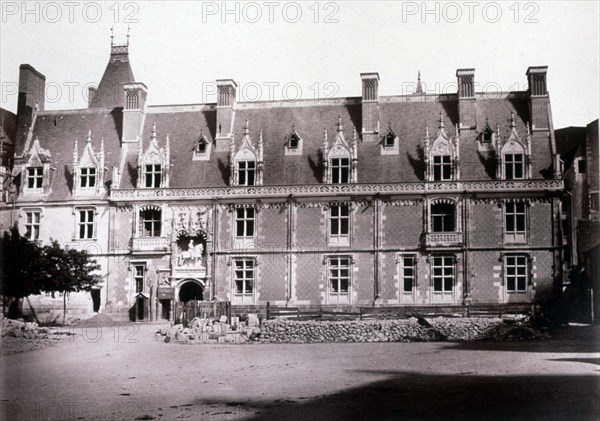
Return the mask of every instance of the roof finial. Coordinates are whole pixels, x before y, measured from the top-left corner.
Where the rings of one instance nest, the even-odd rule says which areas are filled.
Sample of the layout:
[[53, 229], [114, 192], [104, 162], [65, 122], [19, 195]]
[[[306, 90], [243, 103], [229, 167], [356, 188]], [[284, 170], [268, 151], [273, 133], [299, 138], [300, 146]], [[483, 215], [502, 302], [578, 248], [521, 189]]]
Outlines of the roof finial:
[[249, 135], [249, 120], [247, 119], [246, 118], [244, 130], [244, 135]]
[[342, 132], [343, 131], [341, 115], [338, 115], [337, 131], [340, 132]]
[[512, 110], [511, 113], [511, 121], [510, 126], [511, 128], [515, 128], [516, 127], [515, 120], [514, 112]]
[[129, 46], [130, 31], [130, 27], [128, 24], [127, 35], [127, 46]]
[[87, 140], [86, 138], [86, 143], [91, 143], [91, 130], [89, 130], [88, 133]]
[[418, 71], [417, 86], [415, 92], [415, 94], [423, 94], [421, 80], [420, 70]]
[[78, 143], [77, 139], [75, 139], [74, 152], [73, 154], [74, 162], [77, 163], [79, 158], [78, 155]]
[[111, 48], [114, 44], [114, 28], [112, 25], [110, 29], [111, 35]]
[[529, 121], [527, 121], [526, 126], [527, 134], [530, 134], [531, 132], [530, 128], [530, 124]]
[[425, 127], [425, 139], [428, 140], [429, 138], [429, 130], [427, 124]]
[[152, 142], [156, 142], [157, 138], [156, 127], [156, 122], [153, 122], [152, 130], [151, 139]]
[[439, 115], [439, 124], [438, 128], [443, 129], [444, 127], [444, 122], [442, 112], [440, 112]]

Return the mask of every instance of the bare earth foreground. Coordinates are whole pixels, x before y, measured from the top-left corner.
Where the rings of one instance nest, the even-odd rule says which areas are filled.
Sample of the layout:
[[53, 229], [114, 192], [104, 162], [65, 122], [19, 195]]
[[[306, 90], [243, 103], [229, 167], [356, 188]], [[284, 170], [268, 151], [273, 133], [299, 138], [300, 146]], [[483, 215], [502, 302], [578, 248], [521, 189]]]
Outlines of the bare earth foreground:
[[565, 327], [549, 340], [525, 342], [419, 343], [360, 343], [288, 345], [186, 345], [165, 342], [154, 334], [159, 325], [120, 325], [110, 328], [76, 328], [73, 338], [46, 349], [2, 356], [2, 420], [166, 420], [189, 419], [225, 420], [238, 419], [274, 420], [423, 419], [506, 419], [596, 420], [600, 415], [599, 357], [597, 328], [589, 327]]

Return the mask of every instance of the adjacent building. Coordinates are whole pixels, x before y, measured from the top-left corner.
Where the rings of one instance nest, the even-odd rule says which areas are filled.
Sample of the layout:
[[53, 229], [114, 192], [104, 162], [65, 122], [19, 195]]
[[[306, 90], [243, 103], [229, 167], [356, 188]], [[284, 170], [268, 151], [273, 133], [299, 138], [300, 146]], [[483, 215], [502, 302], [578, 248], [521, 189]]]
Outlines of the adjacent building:
[[561, 177], [544, 66], [527, 68], [528, 91], [487, 94], [475, 92], [475, 69], [456, 70], [457, 92], [452, 94], [425, 94], [420, 88], [413, 95], [379, 96], [379, 74], [363, 72], [356, 82], [362, 86], [362, 96], [324, 100], [238, 102], [237, 83], [230, 79], [217, 80], [217, 103], [153, 106], [146, 104], [149, 87], [134, 78], [127, 45], [112, 45], [109, 61], [97, 89], [91, 89], [88, 109], [44, 110], [44, 76], [29, 65], [21, 65], [12, 189], [1, 209], [4, 227], [16, 223], [23, 234], [34, 240], [58, 239], [64, 246], [85, 249], [96, 256], [102, 267], [103, 283], [92, 295], [94, 309], [117, 314], [135, 307], [158, 309], [159, 317], [168, 317], [174, 302], [191, 300], [229, 300], [237, 313], [256, 312], [268, 302], [274, 305], [352, 307], [361, 306], [504, 304], [543, 302], [559, 292], [562, 284]]

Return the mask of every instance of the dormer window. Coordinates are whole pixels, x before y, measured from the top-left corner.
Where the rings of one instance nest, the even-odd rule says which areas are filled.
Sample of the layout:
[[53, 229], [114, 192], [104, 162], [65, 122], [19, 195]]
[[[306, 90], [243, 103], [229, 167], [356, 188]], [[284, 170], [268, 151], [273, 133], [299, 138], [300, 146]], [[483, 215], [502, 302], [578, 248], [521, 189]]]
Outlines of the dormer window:
[[483, 131], [482, 136], [482, 143], [490, 143], [492, 142], [492, 138], [493, 132], [490, 130], [487, 129]]
[[259, 132], [259, 138], [257, 147], [254, 147], [249, 132], [249, 123], [246, 121], [243, 140], [239, 150], [235, 153], [235, 144], [231, 141], [230, 152], [230, 170], [231, 178], [230, 183], [234, 186], [247, 186], [262, 185], [263, 181], [263, 142], [262, 131]]
[[425, 150], [427, 154], [426, 161], [426, 179], [429, 181], [445, 181], [458, 180], [460, 175], [459, 158], [459, 147], [460, 143], [459, 139], [458, 128], [456, 128], [456, 135], [451, 137], [446, 132], [444, 126], [444, 120], [440, 112], [438, 130], [435, 138], [431, 144], [427, 128], [425, 139]]
[[436, 156], [433, 156], [433, 181], [445, 181], [452, 180], [452, 164], [450, 155], [440, 155]]
[[157, 133], [155, 123], [152, 127], [151, 139], [147, 149], [143, 151], [143, 143], [141, 137], [139, 142], [138, 157], [138, 171], [137, 188], [168, 188], [170, 175], [170, 139], [167, 133], [164, 147], [160, 147], [158, 143]]
[[510, 154], [506, 153], [508, 154], [503, 154], [505, 179], [507, 180], [524, 179], [524, 158], [523, 154], [513, 153], [515, 154]]
[[161, 184], [161, 164], [150, 164], [145, 166], [145, 187], [150, 188], [159, 188]]
[[297, 134], [296, 133], [292, 133], [289, 140], [288, 147], [293, 150], [294, 150], [298, 149], [299, 143], [299, 138]]
[[43, 167], [35, 167], [33, 168], [27, 168], [27, 185], [29, 189], [41, 189], [43, 185]]
[[80, 168], [80, 187], [85, 188], [90, 188], [95, 187], [96, 183], [96, 168], [90, 167], [86, 168]]
[[394, 146], [396, 137], [393, 133], [390, 132], [384, 137], [383, 142], [384, 147], [388, 148], [392, 148]]
[[255, 185], [255, 174], [256, 168], [255, 161], [238, 161], [238, 185], [245, 186], [251, 186]]
[[354, 139], [350, 142], [346, 141], [342, 128], [341, 117], [338, 116], [338, 126], [335, 139], [330, 150], [329, 147], [326, 130], [323, 142], [323, 148], [324, 168], [323, 183], [340, 184], [353, 183], [357, 182], [357, 170], [358, 164], [356, 131], [354, 131]]
[[331, 158], [331, 182], [334, 184], [344, 184], [349, 182], [350, 168], [350, 160], [347, 158]]
[[201, 154], [205, 154], [207, 151], [207, 146], [206, 142], [201, 139], [201, 140], [198, 141], [196, 145], [196, 153]]

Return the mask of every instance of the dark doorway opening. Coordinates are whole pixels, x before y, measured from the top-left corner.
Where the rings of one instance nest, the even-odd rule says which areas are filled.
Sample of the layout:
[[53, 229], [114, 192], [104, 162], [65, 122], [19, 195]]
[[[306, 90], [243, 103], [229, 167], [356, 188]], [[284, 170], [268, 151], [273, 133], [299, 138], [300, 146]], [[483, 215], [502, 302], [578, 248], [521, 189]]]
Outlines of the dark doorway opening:
[[145, 312], [145, 300], [143, 296], [139, 295], [136, 300], [136, 319], [139, 320], [144, 320]]
[[159, 302], [161, 306], [161, 318], [164, 320], [170, 320], [171, 304], [171, 300], [167, 299], [160, 299]]
[[93, 304], [93, 312], [97, 313], [99, 311], [101, 303], [101, 290], [99, 289], [92, 289], [91, 292], [91, 296]]
[[179, 291], [179, 299], [181, 302], [185, 302], [193, 300], [203, 300], [203, 287], [199, 283], [190, 281], [183, 284]]

